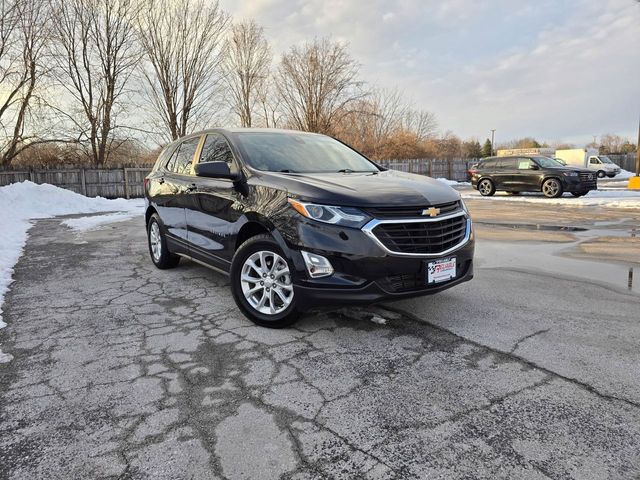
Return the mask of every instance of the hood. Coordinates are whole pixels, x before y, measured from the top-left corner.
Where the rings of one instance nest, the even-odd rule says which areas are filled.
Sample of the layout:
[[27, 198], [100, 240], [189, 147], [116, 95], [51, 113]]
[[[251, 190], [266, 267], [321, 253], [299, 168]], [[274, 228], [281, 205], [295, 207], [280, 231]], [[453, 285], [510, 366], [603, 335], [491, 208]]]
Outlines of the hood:
[[551, 170], [564, 172], [569, 171], [571, 171], [579, 173], [595, 173], [591, 170], [586, 168], [577, 167], [569, 165], [566, 166], [549, 168], [543, 168], [543, 170]]
[[425, 176], [389, 170], [375, 173], [315, 173], [305, 174], [262, 172], [256, 175], [262, 184], [277, 186], [287, 191], [288, 194], [302, 200], [328, 205], [362, 207], [399, 206], [429, 206], [460, 200], [460, 193], [444, 183]]

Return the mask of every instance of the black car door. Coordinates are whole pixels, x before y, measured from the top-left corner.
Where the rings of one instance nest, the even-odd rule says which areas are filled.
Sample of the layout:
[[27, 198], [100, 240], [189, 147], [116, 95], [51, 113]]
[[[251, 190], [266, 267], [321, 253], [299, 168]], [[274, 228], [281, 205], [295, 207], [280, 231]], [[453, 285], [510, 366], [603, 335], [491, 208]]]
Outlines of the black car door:
[[496, 165], [492, 175], [493, 180], [496, 188], [499, 189], [503, 189], [507, 188], [510, 182], [510, 178], [509, 178], [512, 173], [512, 169], [507, 168], [509, 164], [508, 159], [500, 158], [495, 161]]
[[[239, 220], [242, 216], [241, 205], [239, 201], [240, 194], [236, 189], [233, 180], [202, 177], [194, 177], [195, 191], [190, 194], [195, 198], [196, 208], [187, 212], [188, 235], [192, 256], [227, 269], [234, 252], [237, 233], [240, 227]], [[230, 147], [225, 137], [217, 133], [211, 133], [206, 136], [198, 162], [226, 161], [232, 172], [238, 172], [238, 166]]]
[[194, 188], [193, 181], [192, 164], [201, 136], [188, 137], [180, 143], [166, 165], [162, 179], [163, 195], [164, 200], [162, 207], [159, 207], [159, 214], [169, 237], [178, 242], [186, 244], [188, 234], [187, 230], [186, 209], [191, 207], [193, 200], [189, 194]]
[[539, 170], [534, 170], [533, 167], [537, 165], [529, 158], [517, 158], [517, 172], [515, 176], [517, 188], [520, 191], [536, 191], [540, 190], [540, 175]]

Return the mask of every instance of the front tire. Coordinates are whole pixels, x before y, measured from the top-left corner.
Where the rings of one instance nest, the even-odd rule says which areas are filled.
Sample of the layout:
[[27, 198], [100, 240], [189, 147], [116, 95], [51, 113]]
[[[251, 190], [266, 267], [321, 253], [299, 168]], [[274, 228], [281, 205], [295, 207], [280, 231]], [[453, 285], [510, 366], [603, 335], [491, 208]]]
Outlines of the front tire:
[[150, 218], [147, 227], [147, 232], [149, 251], [152, 261], [157, 268], [162, 269], [167, 269], [176, 267], [180, 261], [180, 257], [171, 253], [168, 249], [166, 239], [162, 231], [162, 224], [160, 218], [156, 212]]
[[604, 178], [606, 176], [606, 172], [601, 170], [602, 171], [598, 171], [597, 174], [598, 178]]
[[581, 197], [585, 195], [587, 195], [585, 194], [589, 192], [571, 192], [574, 197]]
[[247, 318], [258, 325], [270, 328], [281, 328], [291, 325], [300, 317], [301, 313], [297, 307], [293, 277], [293, 267], [289, 262], [277, 243], [270, 235], [259, 235], [249, 239], [240, 246], [233, 257], [230, 274], [232, 294], [238, 307]]
[[490, 196], [494, 195], [496, 190], [495, 187], [494, 183], [489, 179], [484, 179], [479, 182], [478, 186], [478, 190], [482, 196]]
[[563, 188], [561, 183], [558, 179], [552, 178], [545, 181], [542, 186], [542, 191], [545, 196], [549, 198], [556, 198], [562, 196], [563, 192]]

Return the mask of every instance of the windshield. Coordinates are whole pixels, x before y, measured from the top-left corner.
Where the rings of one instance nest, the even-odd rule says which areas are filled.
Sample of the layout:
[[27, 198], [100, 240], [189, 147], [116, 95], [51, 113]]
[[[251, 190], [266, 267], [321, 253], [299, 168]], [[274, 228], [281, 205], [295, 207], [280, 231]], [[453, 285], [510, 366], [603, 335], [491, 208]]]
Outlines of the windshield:
[[540, 166], [544, 168], [554, 168], [563, 167], [564, 165], [556, 160], [548, 157], [533, 157], [533, 158], [536, 162]]
[[330, 137], [300, 133], [243, 132], [236, 134], [246, 161], [253, 168], [264, 171], [298, 173], [347, 172], [379, 172], [378, 168], [364, 157], [345, 145]]
[[598, 158], [600, 159], [602, 163], [606, 163], [610, 164], [613, 163], [610, 159], [609, 157], [600, 155]]

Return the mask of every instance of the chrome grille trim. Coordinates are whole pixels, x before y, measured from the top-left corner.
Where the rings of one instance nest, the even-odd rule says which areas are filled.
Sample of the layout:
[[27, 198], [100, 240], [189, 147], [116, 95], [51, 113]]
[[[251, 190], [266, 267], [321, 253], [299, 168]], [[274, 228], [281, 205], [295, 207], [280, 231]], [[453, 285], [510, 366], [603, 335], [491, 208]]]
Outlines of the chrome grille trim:
[[450, 248], [440, 252], [434, 253], [408, 253], [391, 250], [382, 243], [373, 232], [376, 227], [382, 224], [417, 223], [431, 223], [467, 215], [462, 211], [451, 214], [433, 218], [389, 219], [381, 220], [375, 218], [362, 227], [362, 231], [373, 240], [381, 248], [387, 253], [394, 256], [425, 258], [431, 258], [444, 256], [460, 248], [469, 242], [471, 236], [472, 222], [470, 218], [466, 218], [466, 230], [463, 239], [457, 244]]

